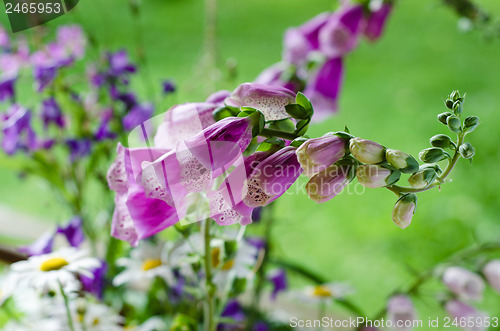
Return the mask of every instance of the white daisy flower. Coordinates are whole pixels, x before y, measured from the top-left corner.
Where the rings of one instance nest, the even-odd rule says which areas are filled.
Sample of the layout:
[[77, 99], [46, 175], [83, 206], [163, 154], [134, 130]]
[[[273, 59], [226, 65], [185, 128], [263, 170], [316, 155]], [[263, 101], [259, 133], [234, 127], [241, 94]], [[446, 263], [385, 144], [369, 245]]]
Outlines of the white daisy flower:
[[168, 251], [171, 245], [167, 244], [156, 245], [147, 241], [142, 241], [137, 248], [132, 249], [129, 257], [121, 258], [117, 261], [117, 265], [126, 268], [113, 279], [113, 285], [118, 286], [128, 283], [139, 289], [143, 289], [149, 286], [149, 282], [156, 277], [162, 277], [170, 286], [176, 282], [168, 260]]
[[17, 262], [11, 265], [12, 276], [16, 279], [16, 286], [32, 287], [42, 292], [57, 291], [61, 285], [65, 290], [69, 292], [79, 288], [78, 274], [93, 277], [91, 270], [100, 266], [99, 260], [91, 257], [87, 257], [87, 253], [72, 247], [66, 247], [57, 251], [43, 255], [29, 257], [28, 260]]
[[11, 274], [3, 275], [0, 279], [0, 306], [11, 296], [15, 288], [14, 279]]
[[74, 324], [77, 330], [96, 331], [120, 331], [124, 329], [119, 325], [125, 321], [123, 317], [119, 315], [109, 307], [103, 304], [93, 303], [86, 303], [84, 307], [76, 310]]
[[313, 304], [318, 304], [320, 303], [329, 304], [335, 299], [341, 299], [348, 295], [353, 293], [354, 291], [351, 287], [345, 284], [339, 283], [328, 283], [326, 284], [306, 287], [306, 288], [302, 290], [290, 291], [289, 295], [297, 299]]
[[10, 321], [3, 327], [2, 331], [38, 331], [42, 330], [51, 331], [67, 331], [67, 324], [61, 322], [55, 319], [49, 318], [51, 319], [43, 319], [28, 321], [29, 320], [15, 321]]
[[138, 331], [158, 331], [167, 330], [168, 328], [164, 320], [159, 317], [155, 316], [153, 316], [147, 320], [135, 329], [133, 330]]

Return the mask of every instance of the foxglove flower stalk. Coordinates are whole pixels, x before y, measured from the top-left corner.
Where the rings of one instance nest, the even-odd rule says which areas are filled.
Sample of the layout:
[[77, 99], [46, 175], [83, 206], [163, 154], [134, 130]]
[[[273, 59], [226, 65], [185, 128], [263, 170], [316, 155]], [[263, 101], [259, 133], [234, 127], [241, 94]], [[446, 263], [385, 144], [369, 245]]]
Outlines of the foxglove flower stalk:
[[483, 274], [491, 287], [497, 292], [500, 293], [500, 260], [496, 259], [498, 260], [493, 260], [488, 262], [483, 268], [482, 270]]
[[397, 169], [398, 169], [403, 173], [415, 173], [419, 168], [419, 163], [414, 157], [407, 153], [398, 150], [390, 149], [386, 149], [386, 158], [388, 163]]
[[478, 275], [464, 268], [460, 267], [450, 267], [445, 270], [442, 278], [444, 285], [448, 287], [449, 290], [461, 298], [461, 299], [468, 300], [478, 301], [482, 299], [483, 294], [485, 286], [483, 279]]
[[341, 9], [334, 14], [332, 16], [324, 26], [319, 33], [319, 45], [320, 51], [328, 57], [331, 58], [342, 56], [354, 49], [357, 46], [363, 26], [363, 6], [359, 5], [344, 5]]
[[367, 140], [360, 138], [354, 138], [350, 140], [350, 151], [353, 157], [359, 161], [364, 163], [371, 164], [376, 164], [385, 161], [385, 147], [375, 142]]
[[300, 163], [305, 175], [311, 177], [319, 172], [324, 170], [345, 156], [347, 148], [348, 138], [340, 134], [328, 133], [321, 137], [310, 139], [303, 143], [297, 150], [297, 156], [299, 163]]
[[318, 203], [322, 203], [332, 199], [337, 195], [352, 181], [355, 176], [357, 163], [351, 159], [344, 159], [313, 176], [306, 185], [307, 194], [310, 198]]
[[212, 114], [217, 107], [215, 103], [208, 103], [188, 103], [175, 106], [165, 113], [165, 118], [158, 128], [154, 140], [155, 146], [159, 148], [174, 149], [179, 140], [188, 139], [215, 123]]
[[416, 194], [410, 193], [409, 194], [405, 194], [400, 197], [396, 203], [393, 210], [392, 215], [393, 222], [399, 227], [403, 229], [410, 225], [414, 212], [415, 214], [417, 198]]
[[396, 182], [400, 179], [401, 173], [400, 171], [389, 166], [383, 166], [366, 164], [364, 165], [360, 165], [357, 169], [356, 176], [359, 182], [364, 186], [370, 188], [376, 188], [383, 187], [394, 184]]
[[259, 163], [253, 170], [247, 180], [247, 190], [243, 195], [243, 201], [247, 207], [257, 207], [266, 205], [275, 200], [285, 193], [296, 180], [303, 171], [298, 161], [295, 147], [288, 146], [272, 154]]
[[267, 121], [284, 119], [290, 117], [285, 110], [285, 106], [295, 102], [295, 93], [285, 88], [276, 86], [266, 85], [255, 83], [244, 83], [239, 86], [232, 94], [230, 97], [225, 100], [226, 104], [235, 107], [252, 107], [261, 111]]
[[410, 326], [406, 326], [407, 324], [411, 325], [413, 321], [415, 321], [417, 317], [415, 309], [412, 302], [408, 296], [402, 295], [396, 295], [389, 299], [387, 306], [388, 319], [392, 321], [393, 325], [398, 325], [393, 329], [404, 331], [408, 331], [414, 328]]
[[[452, 300], [445, 304], [445, 309], [452, 319], [456, 319], [455, 318], [459, 321], [463, 320], [467, 321], [471, 320], [475, 321], [474, 326], [469, 326], [466, 323], [463, 329], [469, 331], [483, 331], [487, 329], [485, 322], [489, 319], [488, 315], [475, 309], [475, 308], [460, 301], [456, 300]], [[475, 322], [479, 319], [483, 320], [480, 322]]]

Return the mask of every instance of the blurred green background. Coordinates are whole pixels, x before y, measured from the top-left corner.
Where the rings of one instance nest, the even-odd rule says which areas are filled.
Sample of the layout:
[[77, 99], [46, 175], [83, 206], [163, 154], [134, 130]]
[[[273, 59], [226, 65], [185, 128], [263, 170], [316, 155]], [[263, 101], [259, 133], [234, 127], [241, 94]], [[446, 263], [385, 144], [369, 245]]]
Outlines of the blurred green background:
[[[451, 176], [454, 182], [419, 195], [418, 209], [411, 226], [402, 231], [391, 222], [391, 212], [396, 198], [389, 190], [367, 188], [361, 196], [361, 186], [353, 182], [350, 189], [331, 201], [319, 206], [302, 193], [285, 195], [274, 207], [276, 220], [273, 231], [280, 254], [318, 272], [331, 280], [346, 281], [358, 290], [353, 300], [371, 315], [384, 306], [386, 295], [399, 286], [404, 286], [412, 280], [412, 270], [425, 270], [459, 249], [479, 242], [500, 240], [499, 162], [500, 114], [497, 101], [500, 94], [500, 41], [487, 41], [479, 32], [462, 33], [457, 30], [457, 17], [437, 0], [407, 0], [399, 2], [390, 20], [384, 37], [376, 45], [365, 42], [346, 59], [346, 75], [338, 114], [325, 122], [312, 126], [310, 136], [343, 129], [346, 124], [353, 134], [417, 155], [421, 149], [429, 147], [428, 138], [437, 133], [447, 133], [447, 129], [436, 120], [436, 115], [446, 110], [441, 100], [454, 88], [467, 93], [464, 114], [480, 116], [482, 124], [468, 139], [478, 150], [473, 162], [461, 160]], [[140, 22], [134, 21], [127, 1], [113, 0], [104, 1], [82, 0], [74, 12], [48, 24], [51, 28], [61, 24], [81, 23], [100, 45], [115, 50], [126, 46], [134, 56], [138, 35], [142, 39], [148, 68], [141, 67], [139, 73], [159, 90], [161, 79], [171, 78], [178, 84], [178, 93], [168, 100], [168, 104], [204, 100], [207, 95], [201, 79], [200, 64], [203, 46], [203, 2], [199, 0], [142, 0]], [[253, 80], [262, 69], [280, 60], [283, 33], [287, 27], [299, 25], [316, 14], [334, 7], [334, 0], [263, 0], [241, 1], [219, 0], [217, 36], [218, 63], [221, 73], [217, 87], [232, 89], [240, 83]], [[9, 167], [13, 161], [0, 156], [0, 203], [51, 223], [64, 221], [70, 216], [67, 210], [62, 209], [48, 187], [33, 178], [21, 179]], [[422, 290], [422, 299], [416, 302], [422, 319], [444, 315], [433, 298], [436, 284], [431, 284]], [[500, 316], [500, 296], [490, 293], [481, 307], [486, 307], [492, 316]], [[500, 17], [500, 2], [493, 0], [479, 2]], [[133, 81], [146, 97], [150, 88], [139, 76]], [[234, 77], [226, 68], [228, 62], [237, 64]], [[6, 17], [2, 13], [1, 22], [6, 26]], [[0, 221], [16, 224], [14, 219]], [[297, 188], [306, 183], [302, 178]]]

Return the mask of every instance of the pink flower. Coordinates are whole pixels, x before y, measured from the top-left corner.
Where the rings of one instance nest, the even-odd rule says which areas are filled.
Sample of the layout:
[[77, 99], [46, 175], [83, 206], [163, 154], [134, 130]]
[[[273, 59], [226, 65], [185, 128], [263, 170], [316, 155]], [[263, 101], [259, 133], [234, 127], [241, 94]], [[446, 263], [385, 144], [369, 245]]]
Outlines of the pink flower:
[[409, 226], [412, 220], [413, 214], [415, 213], [417, 197], [415, 193], [409, 193], [401, 196], [397, 201], [393, 209], [392, 216], [393, 222], [399, 227], [403, 229]]
[[384, 2], [380, 7], [371, 12], [370, 16], [368, 18], [364, 31], [364, 35], [371, 41], [375, 41], [380, 38], [383, 32], [389, 16], [392, 10], [393, 5], [392, 3]]
[[500, 293], [500, 260], [496, 259], [497, 260], [492, 260], [487, 263], [483, 268], [482, 270], [484, 275], [486, 279], [490, 285], [496, 292]]
[[[483, 331], [487, 329], [485, 321], [489, 317], [486, 313], [478, 311], [475, 308], [457, 300], [453, 300], [446, 303], [445, 308], [451, 318], [455, 319], [455, 317], [458, 321], [463, 320], [467, 321], [470, 319], [475, 321], [474, 326], [470, 326], [466, 323], [463, 329], [470, 331]], [[476, 323], [477, 319], [482, 319], [482, 323]]]
[[210, 103], [185, 103], [187, 104], [176, 105], [166, 112], [164, 121], [160, 125], [154, 138], [155, 146], [159, 148], [171, 149], [175, 148], [178, 141], [190, 138], [202, 131], [202, 130], [215, 123], [212, 113], [217, 107], [217, 105]]
[[64, 47], [64, 48], [73, 58], [79, 59], [83, 57], [85, 52], [86, 40], [83, 31], [80, 26], [76, 25], [60, 26], [57, 31], [57, 43]]
[[448, 267], [445, 271], [442, 279], [444, 284], [448, 287], [450, 291], [459, 296], [461, 299], [478, 301], [482, 299], [483, 294], [485, 286], [483, 279], [478, 275], [464, 268], [460, 267]]
[[263, 113], [266, 121], [277, 120], [284, 119], [290, 117], [285, 110], [285, 106], [295, 102], [295, 93], [285, 88], [277, 86], [266, 85], [255, 83], [243, 83], [234, 91], [230, 97], [225, 100], [226, 104], [235, 107], [252, 107], [257, 109]]
[[327, 168], [345, 156], [348, 138], [346, 137], [342, 137], [333, 133], [328, 133], [321, 137], [310, 139], [301, 145], [297, 150], [297, 156], [305, 175], [310, 177]]
[[318, 203], [322, 203], [332, 199], [337, 195], [351, 182], [355, 175], [356, 165], [352, 160], [346, 159], [340, 161], [326, 169], [314, 175], [306, 185], [307, 194], [310, 198]]
[[414, 328], [405, 324], [412, 325], [412, 322], [416, 320], [416, 312], [412, 302], [408, 296], [402, 295], [397, 295], [390, 298], [388, 302], [387, 307], [388, 319], [392, 321], [393, 325], [401, 325], [400, 327], [396, 327], [393, 329], [399, 330], [408, 331]]

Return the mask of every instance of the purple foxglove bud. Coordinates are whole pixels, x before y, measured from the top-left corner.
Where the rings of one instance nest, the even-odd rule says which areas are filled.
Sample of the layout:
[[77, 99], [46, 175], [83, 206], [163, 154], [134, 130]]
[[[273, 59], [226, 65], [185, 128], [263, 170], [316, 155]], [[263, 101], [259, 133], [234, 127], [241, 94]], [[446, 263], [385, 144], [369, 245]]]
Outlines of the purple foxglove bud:
[[297, 156], [305, 175], [311, 177], [319, 172], [324, 170], [345, 156], [347, 146], [348, 138], [343, 136], [332, 133], [328, 133], [321, 137], [310, 139], [301, 145], [297, 150]]
[[355, 176], [357, 162], [349, 159], [344, 159], [313, 176], [306, 185], [306, 188], [309, 198], [319, 203], [325, 202], [333, 198], [343, 190], [352, 180]]
[[44, 125], [46, 129], [50, 123], [52, 123], [61, 128], [64, 127], [64, 120], [61, 109], [54, 98], [50, 98], [43, 101], [42, 106], [42, 113], [41, 115]]
[[413, 329], [413, 327], [404, 325], [412, 325], [417, 317], [415, 309], [413, 304], [409, 297], [404, 295], [395, 295], [389, 299], [387, 306], [387, 310], [388, 318], [394, 325], [401, 325], [400, 327], [396, 327], [393, 329], [397, 330], [408, 331]]
[[326, 61], [312, 76], [308, 81], [304, 93], [312, 103], [314, 110], [314, 121], [320, 120], [334, 113], [337, 109], [337, 102], [343, 79], [343, 60], [340, 58], [333, 58]]
[[202, 130], [215, 123], [212, 114], [217, 107], [215, 103], [188, 103], [174, 106], [166, 112], [164, 122], [161, 123], [154, 138], [155, 147], [169, 149], [174, 149], [178, 141], [190, 138], [202, 131]]
[[[445, 305], [445, 309], [452, 319], [463, 320], [467, 321], [470, 319], [475, 321], [474, 326], [470, 326], [466, 323], [463, 329], [469, 331], [483, 331], [487, 329], [485, 321], [490, 318], [488, 316], [486, 313], [478, 311], [475, 308], [457, 300], [448, 301]], [[479, 324], [475, 322], [479, 320], [477, 319], [482, 320]]]
[[212, 94], [207, 98], [205, 102], [217, 105], [218, 107], [222, 107], [225, 105], [224, 102], [226, 98], [230, 97], [231, 93], [230, 91], [226, 90], [221, 90]]
[[296, 180], [303, 171], [298, 161], [295, 147], [288, 146], [272, 154], [256, 165], [247, 180], [246, 192], [244, 194], [243, 202], [249, 207], [257, 207], [266, 205], [275, 200], [285, 193]]
[[408, 179], [409, 184], [414, 188], [419, 189], [421, 189], [427, 187], [435, 181], [438, 175], [435, 169], [431, 167], [422, 167], [419, 171], [411, 175]]
[[264, 115], [266, 121], [277, 120], [288, 118], [289, 116], [285, 110], [285, 106], [291, 103], [295, 103], [295, 93], [287, 89], [282, 87], [252, 83], [244, 83], [239, 86], [226, 101], [226, 104], [235, 107], [252, 107], [261, 111]]
[[483, 268], [482, 270], [483, 274], [490, 285], [496, 292], [500, 293], [500, 260], [496, 259], [498, 260], [493, 260], [488, 262]]
[[398, 169], [403, 173], [415, 173], [419, 168], [419, 163], [414, 157], [407, 153], [398, 150], [390, 149], [386, 149], [386, 156], [387, 162], [397, 169]]
[[478, 301], [482, 299], [483, 294], [485, 286], [483, 279], [478, 275], [464, 268], [460, 267], [450, 267], [445, 270], [443, 275], [442, 280], [445, 286], [447, 286], [449, 290], [461, 298], [461, 299]]
[[252, 138], [253, 118], [249, 117], [228, 117], [217, 122], [208, 127], [193, 137], [185, 141], [185, 145], [189, 151], [196, 157], [201, 164], [212, 171], [218, 170], [223, 168], [226, 169], [246, 150]]
[[380, 38], [383, 32], [389, 16], [392, 10], [393, 4], [387, 2], [383, 2], [380, 7], [375, 9], [371, 11], [370, 16], [369, 16], [364, 29], [364, 35], [371, 41], [375, 41]]
[[403, 229], [410, 225], [414, 213], [415, 213], [417, 197], [416, 194], [411, 193], [405, 194], [400, 197], [396, 203], [393, 210], [392, 215], [393, 222], [399, 227]]
[[359, 161], [364, 163], [371, 164], [376, 164], [385, 161], [385, 147], [377, 143], [372, 141], [359, 138], [354, 138], [350, 140], [350, 151], [353, 157]]
[[330, 58], [342, 56], [352, 50], [357, 46], [363, 26], [363, 6], [359, 5], [346, 5], [335, 13], [321, 29], [319, 36], [320, 49], [326, 56]]
[[277, 269], [270, 272], [267, 277], [269, 281], [273, 284], [273, 290], [271, 294], [271, 298], [273, 301], [276, 300], [278, 293], [284, 291], [288, 288], [288, 284], [286, 274], [284, 269]]
[[18, 105], [12, 105], [8, 112], [5, 116], [2, 124], [3, 137], [1, 145], [6, 154], [12, 155], [20, 149], [31, 151], [36, 149], [37, 147], [36, 135], [31, 126], [31, 112]]
[[371, 188], [376, 188], [383, 187], [394, 184], [396, 182], [400, 179], [401, 172], [398, 170], [391, 167], [386, 166], [372, 165], [367, 164], [365, 165], [361, 165], [357, 168], [356, 175], [359, 183], [366, 187]]

